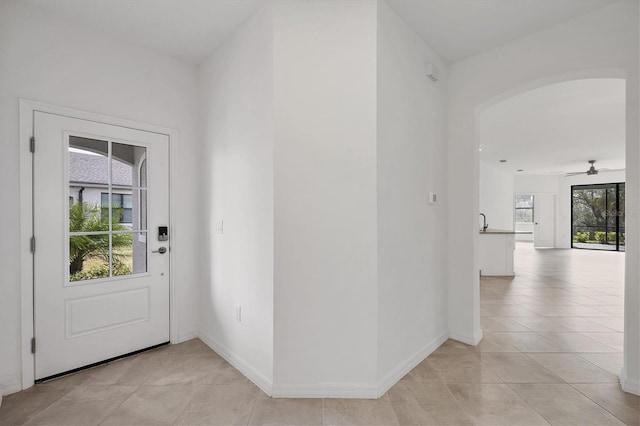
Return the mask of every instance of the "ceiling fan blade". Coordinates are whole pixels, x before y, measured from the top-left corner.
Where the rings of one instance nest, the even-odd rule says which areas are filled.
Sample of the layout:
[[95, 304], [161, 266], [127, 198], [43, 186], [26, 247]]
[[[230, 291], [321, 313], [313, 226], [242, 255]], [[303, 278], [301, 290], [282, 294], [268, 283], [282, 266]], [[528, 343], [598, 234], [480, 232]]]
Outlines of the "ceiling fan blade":
[[587, 172], [570, 172], [565, 174], [564, 177], [576, 176], [577, 175], [587, 174]]
[[597, 170], [600, 172], [612, 172], [623, 171], [627, 170], [625, 168], [617, 169], [612, 169], [602, 168]]

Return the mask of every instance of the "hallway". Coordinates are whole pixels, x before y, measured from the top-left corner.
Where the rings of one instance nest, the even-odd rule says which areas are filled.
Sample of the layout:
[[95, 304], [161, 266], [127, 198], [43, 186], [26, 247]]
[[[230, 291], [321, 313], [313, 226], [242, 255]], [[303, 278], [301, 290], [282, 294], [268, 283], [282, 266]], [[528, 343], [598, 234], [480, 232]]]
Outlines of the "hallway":
[[623, 254], [575, 250], [533, 250], [531, 245], [519, 244], [516, 253], [516, 279], [483, 277], [481, 285], [481, 310], [484, 340], [477, 348], [448, 341], [378, 400], [332, 399], [270, 399], [225, 361], [197, 339], [145, 353], [56, 380], [4, 398], [0, 412], [0, 424], [106, 424], [220, 424], [359, 425], [576, 424], [583, 425], [640, 424], [640, 398], [621, 392], [617, 377], [622, 361]]

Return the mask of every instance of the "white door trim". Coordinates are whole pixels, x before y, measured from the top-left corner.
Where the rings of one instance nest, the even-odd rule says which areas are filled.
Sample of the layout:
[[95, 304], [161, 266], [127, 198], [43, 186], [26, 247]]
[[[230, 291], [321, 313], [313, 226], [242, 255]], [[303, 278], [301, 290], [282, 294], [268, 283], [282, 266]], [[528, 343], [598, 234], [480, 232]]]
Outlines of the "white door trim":
[[[22, 386], [23, 390], [33, 386], [35, 379], [35, 358], [31, 351], [31, 340], [34, 334], [34, 324], [33, 257], [31, 253], [31, 238], [33, 234], [33, 181], [32, 158], [30, 150], [30, 139], [33, 133], [35, 111], [66, 116], [79, 119], [166, 135], [169, 139], [169, 228], [171, 232], [171, 247], [175, 251], [179, 243], [179, 235], [174, 226], [173, 219], [174, 205], [173, 205], [171, 172], [175, 146], [178, 140], [178, 130], [170, 128], [63, 107], [25, 99], [20, 99], [20, 227], [21, 243], [20, 248], [21, 320], [21, 356]], [[174, 277], [174, 256], [170, 256], [170, 342], [177, 343], [179, 339], [178, 331], [177, 294]]]

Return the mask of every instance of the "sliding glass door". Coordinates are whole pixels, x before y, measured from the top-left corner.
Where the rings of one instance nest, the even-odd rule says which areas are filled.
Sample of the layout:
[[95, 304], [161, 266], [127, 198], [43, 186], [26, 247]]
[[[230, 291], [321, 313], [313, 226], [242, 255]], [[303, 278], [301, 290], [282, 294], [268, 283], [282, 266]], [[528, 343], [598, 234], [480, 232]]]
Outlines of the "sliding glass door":
[[578, 185], [572, 187], [572, 248], [620, 251], [625, 251], [625, 183], [612, 183], [608, 184]]

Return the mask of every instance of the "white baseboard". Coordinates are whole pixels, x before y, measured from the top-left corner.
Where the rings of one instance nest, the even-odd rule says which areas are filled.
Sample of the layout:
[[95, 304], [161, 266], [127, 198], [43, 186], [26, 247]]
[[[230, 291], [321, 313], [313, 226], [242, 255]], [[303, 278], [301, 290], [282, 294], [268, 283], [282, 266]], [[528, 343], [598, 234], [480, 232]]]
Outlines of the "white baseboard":
[[466, 335], [450, 331], [449, 334], [449, 338], [472, 346], [476, 346], [483, 338], [483, 333], [481, 329], [480, 331], [473, 336]]
[[22, 390], [22, 384], [19, 378], [13, 377], [4, 377], [0, 379], [0, 403], [3, 395], [7, 395], [18, 392]]
[[620, 383], [623, 391], [640, 396], [640, 382], [636, 379], [632, 379], [628, 377], [624, 368], [623, 368], [620, 374]]
[[339, 384], [298, 385], [274, 385], [272, 396], [275, 398], [345, 398], [368, 399], [374, 399], [378, 398], [376, 385], [362, 384], [337, 383]]
[[228, 362], [261, 389], [265, 393], [270, 396], [272, 395], [272, 389], [273, 385], [271, 380], [270, 380], [248, 363], [230, 351], [230, 350], [203, 331], [200, 331], [199, 338], [214, 351]]
[[178, 342], [176, 343], [180, 343], [200, 337], [200, 333], [197, 329], [193, 331], [183, 333], [179, 333], [178, 338]]
[[433, 339], [422, 348], [388, 373], [381, 379], [378, 382], [376, 398], [381, 397], [404, 376], [423, 361], [441, 345], [449, 339], [449, 332], [445, 332]]

